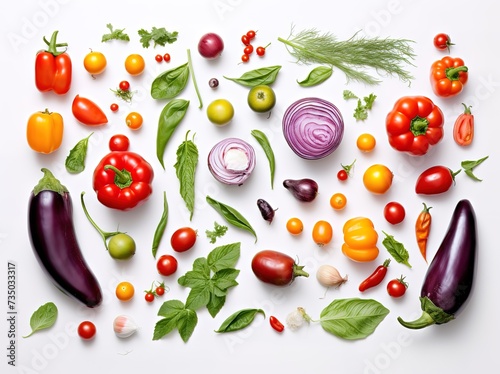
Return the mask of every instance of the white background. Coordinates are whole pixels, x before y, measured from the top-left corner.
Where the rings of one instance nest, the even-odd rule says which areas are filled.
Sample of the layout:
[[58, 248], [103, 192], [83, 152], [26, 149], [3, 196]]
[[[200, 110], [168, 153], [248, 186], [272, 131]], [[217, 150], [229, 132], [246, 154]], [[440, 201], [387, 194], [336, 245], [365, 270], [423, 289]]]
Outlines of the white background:
[[[353, 1], [336, 3], [318, 0], [282, 2], [231, 0], [187, 1], [73, 1], [45, 0], [1, 3], [2, 92], [2, 192], [0, 196], [0, 307], [1, 372], [15, 373], [86, 373], [90, 370], [128, 372], [146, 369], [195, 372], [365, 373], [470, 372], [496, 367], [498, 292], [496, 288], [499, 260], [497, 235], [498, 131], [499, 74], [496, 59], [496, 13], [491, 0], [477, 6], [465, 1]], [[477, 214], [479, 242], [475, 286], [468, 304], [456, 321], [418, 331], [405, 330], [395, 318], [411, 319], [421, 314], [418, 297], [427, 266], [418, 251], [414, 237], [414, 223], [424, 201], [432, 207], [433, 223], [427, 254], [431, 260], [444, 235], [456, 203], [463, 198], [471, 200]], [[85, 257], [105, 292], [103, 304], [94, 311], [81, 306], [56, 290], [37, 263], [30, 246], [27, 229], [27, 204], [32, 189], [42, 175], [40, 168], [48, 167], [73, 195], [75, 228]], [[414, 39], [415, 67], [408, 67], [415, 77], [410, 87], [396, 78], [384, 77], [381, 85], [371, 87], [347, 82], [338, 68], [326, 83], [311, 89], [300, 88], [295, 81], [304, 78], [313, 66], [297, 66], [277, 37], [287, 37], [293, 24], [297, 31], [313, 27], [346, 40], [359, 30], [367, 36]], [[217, 244], [241, 242], [239, 285], [231, 290], [222, 311], [213, 319], [204, 308], [198, 311], [199, 323], [187, 344], [174, 332], [159, 341], [151, 341], [161, 301], [172, 298], [184, 301], [189, 290], [176, 285], [177, 277], [187, 272], [196, 258], [204, 256], [212, 249], [203, 231], [224, 220], [204, 202], [207, 194], [237, 208], [251, 222], [259, 237], [257, 244], [249, 233], [232, 227]], [[361, 341], [343, 341], [325, 332], [318, 323], [278, 335], [260, 315], [249, 328], [234, 334], [219, 335], [213, 332], [229, 314], [243, 308], [261, 308], [282, 320], [298, 306], [303, 306], [314, 320], [334, 298], [373, 297], [392, 311], [371, 336]], [[128, 212], [113, 211], [99, 204], [92, 189], [92, 171], [107, 151], [108, 138], [117, 132], [129, 135], [132, 150], [142, 154], [155, 168], [154, 193], [145, 205]], [[386, 281], [404, 274], [410, 285], [407, 294], [399, 300], [389, 298], [383, 285], [362, 295], [356, 290], [360, 282], [389, 255], [380, 243], [381, 255], [370, 264], [355, 264], [341, 254], [342, 226], [347, 219], [359, 215], [371, 217], [377, 230], [391, 232], [410, 252], [411, 269], [392, 261]], [[288, 147], [281, 132], [281, 115], [294, 100], [312, 95], [332, 101], [344, 113], [345, 137], [338, 151], [321, 161], [306, 161], [297, 157]], [[411, 157], [389, 148], [383, 120], [395, 101], [403, 95], [426, 95], [442, 108], [446, 119], [444, 140], [424, 157]], [[151, 80], [161, 72], [187, 62], [186, 49], [191, 48], [194, 68], [205, 106], [201, 111], [191, 81], [180, 97], [192, 101], [187, 115], [170, 141], [165, 154], [166, 171], [161, 168], [154, 153], [158, 116], [165, 102], [155, 102], [149, 95]], [[178, 255], [179, 269], [175, 277], [164, 279], [171, 291], [150, 305], [144, 301], [142, 293], [153, 281], [162, 279], [156, 272], [150, 244], [162, 210], [162, 190], [167, 192], [170, 209], [169, 222], [158, 254], [173, 253], [168, 240], [175, 229], [188, 225], [199, 230], [197, 245], [189, 252]], [[206, 166], [207, 153], [218, 140], [235, 135], [254, 145], [258, 163], [251, 178], [242, 187], [227, 187], [214, 180]], [[54, 30], [59, 30], [59, 41], [68, 43], [74, 67], [72, 88], [66, 96], [37, 92], [34, 83], [34, 56]], [[433, 47], [432, 40], [437, 32], [447, 32], [455, 44], [450, 55], [463, 57], [470, 70], [470, 80], [461, 96], [444, 100], [433, 95], [428, 79], [430, 63], [446, 55]], [[292, 286], [281, 289], [258, 282], [249, 266], [254, 253], [262, 249], [276, 249], [299, 259], [311, 276], [297, 279]], [[235, 77], [251, 69], [272, 65], [283, 65], [274, 87], [278, 100], [270, 118], [253, 113], [246, 104], [246, 88], [224, 79], [223, 75]], [[50, 155], [35, 154], [27, 145], [25, 131], [29, 114], [46, 108], [62, 113], [66, 124], [62, 148]], [[489, 154], [490, 158], [474, 171], [484, 182], [474, 182], [461, 173], [450, 191], [440, 196], [424, 197], [414, 195], [415, 178], [426, 168], [440, 163], [457, 171], [462, 160], [474, 160]], [[190, 129], [201, 153], [196, 178], [196, 209], [191, 222], [180, 196], [174, 166], [176, 148]], [[106, 253], [99, 235], [85, 218], [79, 202], [80, 191], [85, 191], [87, 207], [101, 228], [112, 231], [117, 227], [134, 237], [139, 247], [133, 260], [118, 263]], [[16, 369], [7, 366], [6, 277], [8, 260], [18, 264]], [[105, 109], [110, 123], [94, 130], [78, 124], [71, 114], [71, 101], [76, 94], [91, 98]], [[362, 185], [362, 172], [373, 163], [385, 163], [395, 174], [391, 190], [383, 196], [370, 195]], [[472, 106], [476, 121], [476, 135], [472, 146], [462, 149], [454, 143], [451, 130], [456, 116], [462, 112], [462, 101]], [[320, 186], [320, 195], [312, 204], [300, 204], [280, 185], [285, 178], [314, 178]], [[25, 340], [31, 313], [49, 300], [60, 308], [56, 325]], [[179, 31], [179, 41], [166, 47], [143, 49], [136, 30], [155, 26]], [[229, 126], [218, 129], [206, 119], [205, 108], [214, 98], [227, 98], [235, 105], [235, 117]], [[85, 172], [70, 176], [63, 165], [70, 149], [92, 130]], [[206, 32], [218, 32], [226, 43], [221, 59], [209, 63], [196, 52], [197, 40]], [[338, 290], [324, 290], [315, 279], [316, 268], [323, 263], [333, 264], [350, 280]], [[238, 64], [243, 48], [239, 37], [249, 29], [258, 30], [255, 46], [272, 42], [263, 60], [254, 55], [248, 64]], [[342, 99], [344, 88], [360, 95], [377, 94], [377, 100], [366, 122], [356, 122], [352, 116], [356, 102]], [[252, 129], [261, 129], [272, 141], [277, 163], [275, 188], [270, 188], [268, 163], [261, 148], [249, 134]], [[310, 229], [318, 219], [330, 220], [336, 234], [332, 243], [320, 249], [311, 240]], [[117, 339], [112, 330], [112, 320], [119, 314], [129, 314], [140, 326], [139, 333], [126, 340]], [[108, 69], [94, 80], [84, 70], [82, 61], [89, 48], [106, 54]], [[108, 105], [117, 100], [110, 91], [123, 79], [129, 80], [136, 94], [131, 105], [121, 102], [119, 113], [110, 113]], [[383, 220], [383, 206], [393, 199], [405, 205], [407, 216], [403, 223], [393, 227]], [[129, 77], [122, 64], [129, 53], [141, 53], [147, 61], [146, 71], [139, 77]], [[114, 297], [115, 284], [126, 279], [136, 286], [137, 296], [126, 305]], [[84, 343], [74, 334], [77, 323], [88, 318], [98, 326], [96, 339]], [[125, 29], [132, 41], [100, 43], [108, 22]], [[376, 135], [377, 149], [370, 154], [361, 154], [354, 141], [363, 131]], [[278, 210], [272, 226], [263, 221], [254, 202], [262, 197]], [[142, 113], [146, 122], [141, 130], [133, 133], [124, 124], [124, 116], [133, 109]], [[304, 221], [306, 231], [299, 237], [290, 237], [285, 228], [286, 219], [296, 215]], [[357, 159], [352, 178], [344, 184], [335, 179], [341, 163], [349, 163]], [[349, 200], [342, 212], [332, 211], [328, 202], [333, 192], [343, 192]], [[170, 52], [172, 62], [157, 64], [153, 56]], [[221, 80], [217, 91], [207, 87], [211, 76]]]

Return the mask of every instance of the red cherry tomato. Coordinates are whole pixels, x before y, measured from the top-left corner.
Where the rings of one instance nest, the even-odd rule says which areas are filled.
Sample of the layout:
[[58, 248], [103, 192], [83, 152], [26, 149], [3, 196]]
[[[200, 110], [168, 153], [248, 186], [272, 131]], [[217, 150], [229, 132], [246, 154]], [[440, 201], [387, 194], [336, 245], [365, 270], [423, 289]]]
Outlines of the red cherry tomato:
[[129, 82], [124, 80], [119, 83], [119, 88], [124, 91], [128, 91], [130, 88], [130, 84]]
[[401, 297], [405, 294], [408, 287], [408, 284], [404, 281], [404, 277], [402, 275], [401, 278], [396, 279], [392, 279], [392, 280], [388, 282], [387, 287], [388, 294], [392, 297], [397, 298]]
[[343, 181], [347, 180], [348, 178], [348, 173], [344, 170], [340, 170], [337, 174], [337, 176], [338, 180]]
[[249, 55], [245, 54], [243, 54], [241, 58], [241, 61], [245, 63], [249, 61]]
[[275, 316], [271, 316], [269, 319], [271, 327], [278, 332], [283, 332], [284, 330], [284, 326]]
[[258, 48], [257, 46], [256, 53], [257, 55], [262, 57], [263, 56], [265, 55], [266, 49], [265, 47], [259, 46]]
[[252, 45], [249, 45], [245, 47], [244, 50], [244, 54], [248, 55], [252, 54], [252, 53], [254, 49]]
[[164, 286], [159, 286], [157, 287], [156, 287], [155, 291], [158, 296], [160, 296], [164, 295], [165, 291], [165, 290]]
[[164, 54], [163, 59], [165, 62], [169, 62], [171, 59], [171, 57], [169, 53], [165, 53], [167, 54]]
[[83, 339], [87, 340], [91, 339], [95, 336], [96, 332], [96, 327], [93, 322], [88, 321], [84, 321], [79, 324], [78, 329], [77, 331], [79, 336]]
[[450, 46], [453, 45], [450, 38], [448, 34], [442, 33], [438, 33], [434, 38], [433, 42], [435, 47], [439, 50], [449, 50]]
[[174, 257], [170, 255], [163, 255], [158, 259], [157, 264], [157, 269], [159, 273], [160, 274], [164, 276], [169, 276], [173, 274], [177, 271], [178, 263], [175, 257]]
[[171, 239], [171, 245], [174, 251], [179, 252], [184, 252], [192, 248], [196, 242], [197, 236], [197, 231], [189, 227], [182, 227], [177, 230], [172, 234]]
[[405, 209], [400, 203], [392, 201], [392, 202], [387, 203], [384, 208], [384, 216], [387, 221], [388, 222], [394, 225], [401, 223], [404, 220], [405, 216]]
[[243, 35], [241, 38], [242, 43], [245, 45], [249, 45], [250, 41], [247, 35]]
[[147, 291], [145, 295], [145, 298], [146, 302], [150, 303], [154, 301], [155, 297], [154, 293], [149, 291]]
[[158, 53], [155, 57], [155, 60], [159, 63], [163, 61], [163, 56], [159, 54]]
[[253, 30], [249, 30], [246, 34], [246, 35], [250, 41], [251, 40], [254, 39], [256, 35], [256, 32]]
[[113, 113], [114, 112], [118, 111], [119, 107], [119, 105], [115, 103], [114, 103], [110, 105], [110, 109]]
[[124, 151], [128, 150], [130, 143], [128, 137], [122, 134], [116, 134], [111, 137], [109, 143], [109, 149], [112, 151]]

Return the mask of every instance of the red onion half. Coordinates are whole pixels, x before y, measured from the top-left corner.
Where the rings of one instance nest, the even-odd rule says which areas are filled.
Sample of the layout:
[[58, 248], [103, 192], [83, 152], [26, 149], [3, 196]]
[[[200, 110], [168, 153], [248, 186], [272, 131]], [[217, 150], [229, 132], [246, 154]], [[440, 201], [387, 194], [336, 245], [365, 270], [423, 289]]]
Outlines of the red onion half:
[[222, 38], [218, 34], [212, 33], [207, 33], [200, 38], [198, 45], [199, 54], [208, 59], [214, 59], [218, 57], [222, 52], [224, 48], [224, 44]]
[[323, 158], [329, 155], [337, 149], [342, 140], [344, 132], [344, 125], [343, 118], [338, 108], [330, 102], [319, 98], [310, 97], [301, 99], [290, 105], [283, 115], [282, 126], [285, 139], [293, 151], [302, 158], [310, 160], [315, 160]]
[[208, 154], [208, 167], [213, 176], [219, 181], [225, 184], [232, 185], [242, 185], [250, 176], [255, 166], [256, 160], [254, 149], [250, 144], [238, 138], [226, 138], [215, 145]]

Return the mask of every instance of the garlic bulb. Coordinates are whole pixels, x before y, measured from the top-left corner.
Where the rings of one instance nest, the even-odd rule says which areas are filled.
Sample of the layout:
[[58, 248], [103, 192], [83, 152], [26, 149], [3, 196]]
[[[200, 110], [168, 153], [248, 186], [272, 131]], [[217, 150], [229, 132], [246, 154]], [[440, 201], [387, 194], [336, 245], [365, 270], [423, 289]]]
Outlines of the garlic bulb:
[[338, 270], [334, 267], [330, 265], [321, 265], [318, 269], [316, 275], [317, 279], [322, 286], [329, 287], [339, 287], [348, 280], [347, 275], [344, 277], [341, 276]]
[[119, 315], [114, 319], [113, 324], [113, 328], [115, 333], [117, 337], [122, 338], [126, 338], [131, 336], [137, 331], [138, 327], [134, 321], [130, 317], [123, 315]]

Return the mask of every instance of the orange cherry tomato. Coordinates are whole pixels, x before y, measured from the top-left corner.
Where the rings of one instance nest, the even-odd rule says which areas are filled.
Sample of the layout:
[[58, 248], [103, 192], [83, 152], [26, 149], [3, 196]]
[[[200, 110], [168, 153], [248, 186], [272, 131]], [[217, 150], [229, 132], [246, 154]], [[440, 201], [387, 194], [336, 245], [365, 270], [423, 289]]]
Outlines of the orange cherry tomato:
[[141, 55], [137, 54], [131, 54], [126, 58], [125, 63], [125, 68], [126, 70], [129, 74], [134, 76], [139, 75], [144, 71], [145, 67], [145, 61], [143, 57]]
[[375, 148], [376, 144], [376, 140], [374, 136], [368, 133], [365, 133], [358, 136], [357, 141], [357, 147], [360, 151], [365, 152], [370, 152]]
[[336, 210], [340, 210], [344, 209], [347, 203], [347, 199], [345, 195], [341, 193], [336, 193], [331, 196], [330, 200], [330, 204], [332, 208]]
[[383, 194], [388, 191], [392, 184], [393, 178], [393, 174], [387, 166], [379, 164], [374, 164], [369, 167], [365, 172], [363, 176], [363, 183], [367, 190], [375, 194]]
[[137, 112], [130, 112], [126, 117], [126, 124], [129, 128], [133, 130], [137, 130], [141, 128], [143, 123], [143, 119], [142, 115]]
[[83, 63], [84, 63], [84, 67], [89, 74], [94, 75], [98, 75], [102, 73], [105, 69], [107, 65], [107, 60], [103, 53], [99, 52], [91, 51], [85, 57]]
[[315, 223], [312, 232], [312, 237], [315, 243], [319, 245], [320, 247], [326, 245], [332, 241], [333, 235], [333, 229], [330, 223], [324, 220], [320, 220]]
[[299, 218], [293, 217], [288, 220], [286, 226], [288, 232], [293, 235], [298, 235], [302, 233], [303, 229], [304, 228], [303, 223]]
[[118, 284], [115, 291], [116, 297], [121, 301], [128, 301], [132, 299], [134, 295], [135, 291], [134, 287], [131, 282], [123, 281]]

